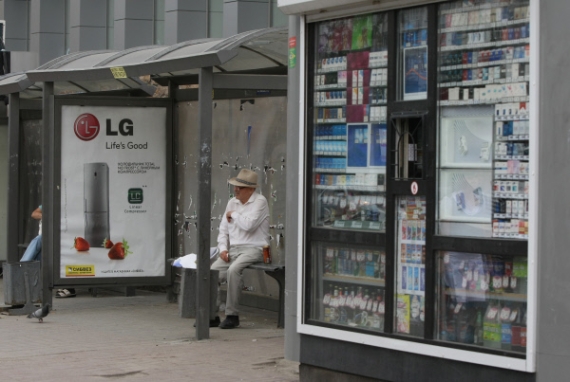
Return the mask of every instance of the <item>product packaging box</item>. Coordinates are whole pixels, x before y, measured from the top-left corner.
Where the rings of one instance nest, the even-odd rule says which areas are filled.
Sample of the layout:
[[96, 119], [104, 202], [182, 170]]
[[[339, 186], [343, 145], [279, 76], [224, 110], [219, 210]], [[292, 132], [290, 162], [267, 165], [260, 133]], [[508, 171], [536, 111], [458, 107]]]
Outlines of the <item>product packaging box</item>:
[[448, 97], [449, 101], [458, 101], [459, 99], [460, 88], [458, 87], [454, 87], [456, 88], [449, 88], [448, 91]]
[[364, 69], [368, 68], [370, 60], [369, 56], [370, 52], [366, 51], [360, 52], [354, 52], [348, 53], [347, 58], [347, 69], [350, 70]]
[[341, 87], [346, 87], [347, 85], [347, 71], [339, 71], [338, 73], [338, 77], [337, 82], [340, 88]]

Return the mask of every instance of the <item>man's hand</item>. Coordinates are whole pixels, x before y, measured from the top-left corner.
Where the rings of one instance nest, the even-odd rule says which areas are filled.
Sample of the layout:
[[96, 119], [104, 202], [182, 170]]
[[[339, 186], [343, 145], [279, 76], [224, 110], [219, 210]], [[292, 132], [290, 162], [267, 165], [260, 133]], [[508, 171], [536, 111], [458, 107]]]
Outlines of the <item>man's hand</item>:
[[231, 213], [232, 215], [233, 211], [228, 211], [226, 214], [226, 218], [228, 222], [231, 222], [232, 218], [231, 217]]
[[37, 220], [41, 220], [42, 218], [42, 209], [38, 207], [38, 208], [33, 211], [31, 215], [31, 217]]
[[229, 254], [227, 250], [225, 250], [221, 252], [219, 256], [223, 261], [228, 262], [230, 261], [229, 256]]

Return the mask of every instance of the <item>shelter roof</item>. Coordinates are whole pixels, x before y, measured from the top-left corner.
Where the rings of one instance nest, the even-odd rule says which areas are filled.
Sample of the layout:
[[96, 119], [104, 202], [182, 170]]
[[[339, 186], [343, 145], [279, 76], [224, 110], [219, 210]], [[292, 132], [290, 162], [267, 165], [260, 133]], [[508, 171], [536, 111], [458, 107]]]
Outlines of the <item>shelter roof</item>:
[[287, 28], [267, 28], [245, 32], [223, 39], [211, 38], [186, 41], [169, 46], [141, 46], [120, 51], [105, 50], [78, 52], [59, 57], [33, 70], [22, 73], [15, 73], [0, 77], [0, 94], [20, 92], [22, 97], [27, 98], [41, 97], [41, 86], [43, 82], [54, 82], [54, 94], [75, 94], [95, 92], [114, 91], [144, 90], [151, 94], [153, 90], [138, 77], [149, 75], [154, 79], [170, 79], [198, 75], [200, 68], [213, 67], [214, 73], [266, 73], [276, 69], [286, 72], [287, 64]]

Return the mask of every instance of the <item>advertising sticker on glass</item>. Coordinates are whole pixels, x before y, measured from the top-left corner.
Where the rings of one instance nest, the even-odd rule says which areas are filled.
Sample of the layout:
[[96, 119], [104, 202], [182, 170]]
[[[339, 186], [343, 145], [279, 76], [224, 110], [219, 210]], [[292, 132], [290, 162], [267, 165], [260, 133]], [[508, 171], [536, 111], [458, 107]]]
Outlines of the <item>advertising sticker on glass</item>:
[[404, 100], [408, 100], [425, 99], [427, 96], [427, 49], [426, 45], [421, 47], [403, 48], [403, 64], [404, 82], [403, 86], [404, 94]]

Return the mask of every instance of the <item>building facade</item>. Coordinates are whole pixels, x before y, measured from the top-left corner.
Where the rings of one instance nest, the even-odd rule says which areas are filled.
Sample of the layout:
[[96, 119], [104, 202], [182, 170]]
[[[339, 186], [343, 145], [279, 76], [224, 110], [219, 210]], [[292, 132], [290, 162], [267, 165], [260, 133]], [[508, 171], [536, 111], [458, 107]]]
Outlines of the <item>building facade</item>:
[[[201, 38], [218, 38], [231, 36], [244, 31], [275, 26], [287, 26], [287, 18], [278, 8], [275, 0], [259, 0], [251, 1], [229, 0], [51, 0], [1, 0], [0, 5], [0, 18], [6, 22], [6, 34], [5, 43], [7, 51], [30, 52], [35, 56], [37, 66], [57, 57], [74, 52], [92, 50], [121, 50], [146, 45], [170, 45], [184, 41]], [[19, 71], [17, 66], [12, 71]]]

